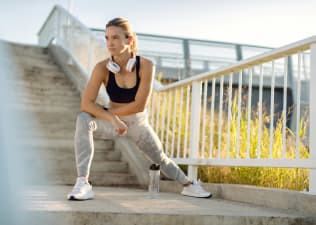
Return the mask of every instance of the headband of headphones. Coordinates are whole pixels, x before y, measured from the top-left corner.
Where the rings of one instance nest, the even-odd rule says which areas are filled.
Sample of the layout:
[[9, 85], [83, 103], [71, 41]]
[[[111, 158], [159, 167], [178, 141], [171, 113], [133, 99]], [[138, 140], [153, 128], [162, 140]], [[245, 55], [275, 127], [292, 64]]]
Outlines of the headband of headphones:
[[[111, 56], [109, 62], [108, 60], [107, 66], [108, 70], [114, 73], [116, 73], [120, 72], [121, 68], [120, 67], [117, 63], [114, 62], [113, 57], [114, 56]], [[133, 54], [132, 58], [129, 59], [125, 67], [125, 68], [128, 72], [132, 72], [134, 70], [136, 62], [136, 56]]]

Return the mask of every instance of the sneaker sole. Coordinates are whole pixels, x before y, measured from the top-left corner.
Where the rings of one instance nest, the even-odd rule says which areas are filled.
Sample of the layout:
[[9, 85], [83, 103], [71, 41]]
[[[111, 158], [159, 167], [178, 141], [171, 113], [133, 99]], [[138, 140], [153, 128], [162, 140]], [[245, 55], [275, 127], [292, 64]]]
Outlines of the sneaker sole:
[[212, 194], [211, 194], [208, 196], [202, 197], [198, 196], [194, 196], [180, 193], [184, 196], [196, 198], [203, 198], [207, 199], [212, 197]]
[[73, 201], [79, 201], [92, 200], [94, 198], [94, 194], [92, 194], [86, 198], [82, 199], [74, 197], [76, 196], [71, 196], [67, 198], [68, 200]]
[[92, 197], [93, 198], [81, 199], [75, 198], [74, 196], [71, 196], [67, 199], [70, 201], [82, 201], [91, 200], [94, 198]]

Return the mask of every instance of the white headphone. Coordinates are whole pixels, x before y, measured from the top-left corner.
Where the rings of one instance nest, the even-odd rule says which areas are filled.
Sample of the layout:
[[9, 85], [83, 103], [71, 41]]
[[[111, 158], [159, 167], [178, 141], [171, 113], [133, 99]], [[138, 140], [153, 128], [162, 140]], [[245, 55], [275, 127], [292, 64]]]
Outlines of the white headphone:
[[[114, 73], [118, 73], [120, 70], [121, 69], [119, 65], [113, 61], [113, 57], [112, 56], [107, 64], [107, 66], [108, 70]], [[136, 62], [136, 58], [134, 54], [133, 57], [129, 59], [127, 63], [125, 68], [128, 72], [132, 72], [134, 69]]]

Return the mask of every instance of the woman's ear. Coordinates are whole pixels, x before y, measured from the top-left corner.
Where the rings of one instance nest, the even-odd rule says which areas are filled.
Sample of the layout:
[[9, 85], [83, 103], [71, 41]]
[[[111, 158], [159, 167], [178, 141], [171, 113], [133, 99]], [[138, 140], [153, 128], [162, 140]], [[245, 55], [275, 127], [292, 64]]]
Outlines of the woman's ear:
[[133, 38], [134, 37], [130, 36], [126, 39], [128, 40], [128, 44], [131, 45], [133, 42]]

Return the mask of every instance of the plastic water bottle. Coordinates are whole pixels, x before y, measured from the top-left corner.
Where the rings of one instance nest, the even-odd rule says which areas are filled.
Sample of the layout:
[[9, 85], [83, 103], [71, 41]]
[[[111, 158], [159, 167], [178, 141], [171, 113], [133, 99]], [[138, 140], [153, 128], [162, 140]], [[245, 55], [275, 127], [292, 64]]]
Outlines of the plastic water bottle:
[[151, 197], [153, 198], [157, 196], [159, 192], [159, 188], [160, 174], [160, 165], [158, 164], [153, 164], [150, 166], [149, 173], [149, 185], [148, 187], [149, 197]]

